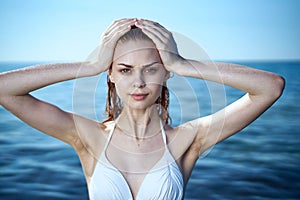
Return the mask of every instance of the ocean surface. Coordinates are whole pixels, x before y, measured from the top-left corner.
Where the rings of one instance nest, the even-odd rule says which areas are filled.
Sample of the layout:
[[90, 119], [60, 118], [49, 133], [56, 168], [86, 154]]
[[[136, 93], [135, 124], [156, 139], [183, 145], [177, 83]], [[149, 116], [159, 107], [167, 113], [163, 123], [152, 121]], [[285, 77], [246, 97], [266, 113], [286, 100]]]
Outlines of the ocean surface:
[[[286, 80], [286, 88], [281, 98], [268, 110], [247, 128], [223, 142], [215, 146], [203, 155], [197, 162], [188, 184], [185, 199], [200, 199], [217, 200], [254, 199], [258, 200], [271, 199], [300, 199], [300, 81], [300, 62], [292, 61], [273, 62], [261, 61], [254, 62], [238, 61], [237, 63], [281, 74]], [[23, 200], [50, 199], [83, 200], [88, 199], [87, 188], [79, 160], [71, 147], [28, 126], [0, 106], [0, 200]], [[173, 126], [199, 116], [205, 116], [240, 97], [245, 93], [229, 87], [207, 83], [195, 79], [174, 77], [170, 82], [171, 102], [170, 112], [173, 119]], [[103, 107], [106, 96], [105, 75], [104, 76], [60, 83], [39, 90], [32, 93], [36, 97], [54, 104], [63, 109], [75, 112], [94, 119], [103, 120]], [[37, 63], [0, 63], [0, 72], [6, 71], [36, 64]]]

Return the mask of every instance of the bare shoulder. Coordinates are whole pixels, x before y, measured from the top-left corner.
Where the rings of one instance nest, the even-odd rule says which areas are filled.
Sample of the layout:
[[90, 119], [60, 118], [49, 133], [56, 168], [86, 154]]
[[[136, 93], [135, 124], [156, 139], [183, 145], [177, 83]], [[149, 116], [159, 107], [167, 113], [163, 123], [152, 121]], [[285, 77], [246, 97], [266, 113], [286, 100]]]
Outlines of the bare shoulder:
[[185, 156], [188, 151], [189, 151], [195, 140], [197, 136], [196, 134], [197, 132], [195, 127], [190, 123], [186, 123], [176, 127], [166, 126], [165, 128], [168, 140], [168, 144], [171, 152], [175, 158], [176, 160], [181, 158]]
[[103, 123], [83, 117], [78, 115], [74, 115], [73, 119], [76, 127], [76, 131], [78, 136], [76, 151], [86, 150], [90, 151], [94, 154], [100, 149], [102, 145], [105, 141], [107, 133], [111, 127], [110, 123]]
[[88, 182], [89, 182], [99, 157], [105, 145], [108, 136], [110, 131], [114, 126], [114, 122], [112, 121], [107, 122], [103, 123], [99, 122], [79, 116], [74, 115], [74, 119], [78, 136], [76, 147], [76, 151], [80, 159], [84, 173], [86, 177]]

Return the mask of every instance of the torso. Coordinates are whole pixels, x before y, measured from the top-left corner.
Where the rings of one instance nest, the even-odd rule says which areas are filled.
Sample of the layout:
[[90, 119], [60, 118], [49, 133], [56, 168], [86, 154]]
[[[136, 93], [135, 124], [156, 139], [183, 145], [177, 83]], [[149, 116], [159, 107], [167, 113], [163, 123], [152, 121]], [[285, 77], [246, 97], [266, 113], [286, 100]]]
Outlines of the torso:
[[[134, 173], [125, 173], [128, 172], [145, 171], [149, 171], [158, 161], [164, 153], [163, 142], [159, 134], [151, 139], [150, 142], [145, 142], [137, 143], [125, 137], [120, 130], [116, 129], [116, 132], [111, 142], [121, 148], [115, 148], [114, 145], [110, 145], [106, 153], [110, 160], [109, 161], [121, 171], [132, 191], [133, 195], [136, 195], [139, 190], [139, 188], [147, 173], [142, 173], [138, 175]], [[89, 187], [91, 178], [110, 132], [113, 127], [113, 123], [103, 125], [96, 122], [88, 122], [88, 126], [84, 121], [83, 125], [78, 127], [81, 136], [78, 142], [77, 152], [81, 161], [83, 170]], [[184, 133], [184, 130], [178, 128], [173, 130], [171, 127], [166, 127], [165, 130], [168, 142], [168, 148], [180, 169], [185, 183], [186, 184], [194, 164], [198, 157], [189, 147], [190, 147], [195, 137], [193, 134]], [[145, 151], [149, 153], [146, 160], [144, 156], [135, 156], [129, 152], [135, 152], [144, 155]], [[150, 152], [151, 148], [160, 150]], [[89, 137], [84, 137], [87, 133]]]

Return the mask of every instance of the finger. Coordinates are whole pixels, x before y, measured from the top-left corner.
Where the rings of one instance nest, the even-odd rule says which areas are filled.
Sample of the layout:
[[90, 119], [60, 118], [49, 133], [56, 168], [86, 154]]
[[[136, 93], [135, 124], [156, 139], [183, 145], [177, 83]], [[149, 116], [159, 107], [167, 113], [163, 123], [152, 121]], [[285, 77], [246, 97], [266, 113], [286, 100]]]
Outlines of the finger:
[[152, 39], [156, 46], [159, 50], [165, 50], [169, 51], [173, 53], [178, 53], [177, 46], [175, 41], [171, 32], [161, 26], [154, 24], [156, 23], [150, 22], [148, 23], [150, 24], [142, 23], [144, 24], [139, 26], [146, 35]]
[[115, 24], [107, 34], [108, 35], [113, 32], [115, 32], [123, 28], [124, 27], [134, 25], [134, 21], [130, 20], [128, 20]]
[[123, 27], [113, 32], [112, 31], [111, 37], [111, 41], [115, 43], [119, 40], [121, 36], [122, 36], [131, 30], [131, 26], [129, 25], [124, 25]]
[[158, 49], [163, 43], [164, 43], [164, 41], [157, 31], [152, 31], [154, 30], [149, 27], [145, 27], [147, 26], [141, 28], [144, 33], [154, 42]]
[[151, 31], [152, 31], [159, 37], [160, 37], [161, 40], [166, 41], [167, 41], [170, 37], [171, 32], [170, 32], [162, 26], [155, 22], [155, 23], [151, 21], [143, 21], [145, 22], [135, 23], [137, 27], [141, 28], [142, 30], [143, 28]]
[[148, 26], [161, 30], [163, 34], [164, 33], [167, 34], [171, 32], [169, 31], [163, 26], [157, 22], [152, 21], [143, 19], [141, 20], [139, 20], [142, 25]]
[[112, 23], [107, 29], [104, 33], [104, 35], [108, 35], [114, 30], [118, 27], [125, 23], [132, 21], [131, 19], [119, 19], [121, 20], [117, 20]]
[[123, 19], [119, 19], [112, 22], [107, 29], [108, 30], [112, 28], [118, 24], [124, 22], [129, 21], [135, 19], [133, 18], [121, 18]]
[[104, 35], [108, 35], [113, 31], [120, 26], [123, 26], [121, 25], [129, 23], [133, 25], [134, 25], [135, 19], [136, 18], [125, 18], [123, 19], [115, 20], [107, 29], [104, 33]]
[[160, 45], [160, 43], [167, 43], [169, 38], [168, 39], [167, 33], [163, 32], [160, 27], [155, 26], [151, 26], [143, 24], [141, 25], [137, 25], [138, 27], [142, 29], [142, 31], [156, 43], [158, 44], [156, 45]]
[[152, 32], [154, 32], [152, 33], [158, 36], [156, 37], [158, 37], [163, 41], [167, 42], [169, 38], [169, 33], [164, 32], [160, 27], [150, 26], [144, 26], [143, 28]]
[[125, 21], [127, 22], [122, 22], [124, 23], [117, 25], [119, 26], [115, 26], [112, 30], [109, 31], [111, 32], [107, 32], [103, 37], [103, 40], [109, 40], [114, 37], [115, 33], [118, 32], [122, 33], [124, 31], [128, 31], [132, 28], [130, 27], [135, 23], [131, 21]]
[[160, 27], [165, 29], [165, 27], [160, 24], [160, 23], [145, 19], [141, 19], [138, 21], [142, 21], [140, 22], [150, 24], [157, 26], [161, 26]]

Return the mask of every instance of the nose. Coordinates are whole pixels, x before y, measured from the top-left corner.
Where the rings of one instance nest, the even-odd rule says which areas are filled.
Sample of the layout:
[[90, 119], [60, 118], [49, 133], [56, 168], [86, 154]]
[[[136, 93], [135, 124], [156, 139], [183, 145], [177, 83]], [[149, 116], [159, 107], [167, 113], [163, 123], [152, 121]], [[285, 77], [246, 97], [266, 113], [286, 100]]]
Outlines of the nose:
[[141, 74], [137, 74], [137, 76], [135, 78], [133, 86], [137, 88], [144, 88], [146, 85], [144, 78]]

